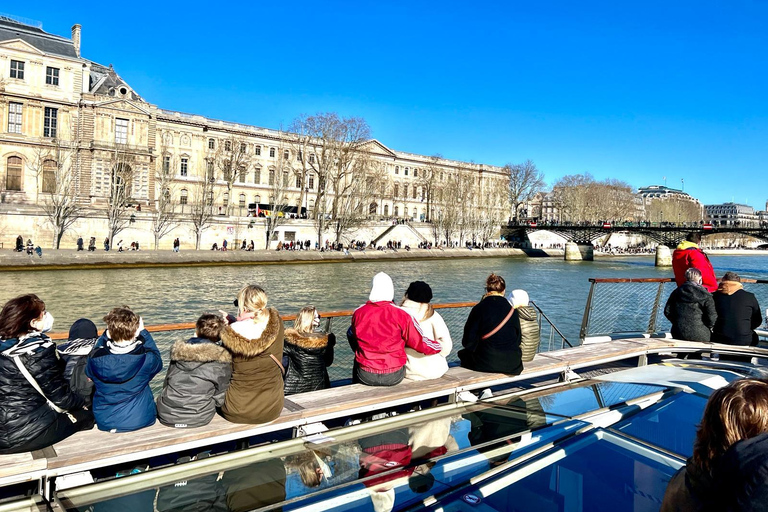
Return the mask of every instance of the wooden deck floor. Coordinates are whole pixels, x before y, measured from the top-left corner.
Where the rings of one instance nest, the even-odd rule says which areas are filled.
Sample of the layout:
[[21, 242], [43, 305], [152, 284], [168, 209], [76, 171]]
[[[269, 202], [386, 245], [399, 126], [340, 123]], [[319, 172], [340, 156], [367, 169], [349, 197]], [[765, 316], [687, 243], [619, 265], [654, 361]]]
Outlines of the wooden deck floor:
[[175, 429], [158, 424], [135, 432], [114, 434], [95, 430], [80, 432], [40, 453], [0, 456], [0, 485], [37, 479], [42, 474], [49, 476], [69, 474], [109, 465], [124, 464], [154, 456], [198, 448], [323, 421], [438, 397], [453, 397], [463, 390], [475, 390], [560, 372], [568, 368], [574, 370], [600, 363], [641, 356], [674, 347], [693, 349], [713, 346], [663, 339], [647, 339], [639, 338], [589, 345], [540, 354], [531, 362], [526, 364], [524, 372], [515, 378], [507, 375], [474, 372], [460, 367], [452, 368], [440, 379], [419, 382], [405, 381], [397, 386], [380, 388], [361, 385], [351, 385], [286, 397], [286, 406], [278, 419], [268, 424], [254, 425], [240, 425], [231, 423], [218, 416], [207, 426], [193, 429]]

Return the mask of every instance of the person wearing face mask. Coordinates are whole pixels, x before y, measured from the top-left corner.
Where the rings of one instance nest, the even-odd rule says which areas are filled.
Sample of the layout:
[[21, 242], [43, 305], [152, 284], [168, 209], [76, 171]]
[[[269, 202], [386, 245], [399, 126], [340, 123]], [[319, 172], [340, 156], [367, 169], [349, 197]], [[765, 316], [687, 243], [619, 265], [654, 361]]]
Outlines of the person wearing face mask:
[[330, 382], [327, 369], [333, 362], [336, 339], [333, 333], [323, 333], [320, 329], [320, 318], [316, 309], [312, 306], [308, 306], [301, 309], [294, 322], [294, 327], [286, 330], [285, 334], [283, 363], [286, 368], [286, 374], [284, 386], [284, 394], [288, 395], [330, 388]]
[[0, 395], [0, 454], [22, 453], [42, 449], [52, 445], [70, 436], [77, 431], [91, 429], [94, 423], [93, 413], [84, 406], [83, 398], [71, 390], [56, 354], [56, 346], [44, 333], [52, 328], [53, 316], [45, 310], [45, 304], [38, 296], [30, 294], [10, 299], [0, 311], [0, 384], [4, 392]]

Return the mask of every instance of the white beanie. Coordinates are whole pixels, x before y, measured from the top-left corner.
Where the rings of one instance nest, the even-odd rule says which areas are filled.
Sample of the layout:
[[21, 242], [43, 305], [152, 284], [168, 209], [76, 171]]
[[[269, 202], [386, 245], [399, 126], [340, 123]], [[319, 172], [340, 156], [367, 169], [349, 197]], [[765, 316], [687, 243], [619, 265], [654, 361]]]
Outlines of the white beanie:
[[391, 302], [394, 298], [394, 285], [389, 275], [383, 272], [380, 272], [373, 277], [371, 291], [369, 297], [369, 301], [374, 302], [387, 301]]
[[521, 307], [529, 305], [529, 297], [526, 291], [521, 289], [517, 289], [512, 291], [511, 295], [509, 300], [514, 308]]

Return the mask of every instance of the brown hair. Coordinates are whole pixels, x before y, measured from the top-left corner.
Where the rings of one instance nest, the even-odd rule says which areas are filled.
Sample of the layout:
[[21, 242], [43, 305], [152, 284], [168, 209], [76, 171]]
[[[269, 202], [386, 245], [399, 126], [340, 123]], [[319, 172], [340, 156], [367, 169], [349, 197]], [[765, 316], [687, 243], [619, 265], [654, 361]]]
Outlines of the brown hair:
[[214, 342], [220, 341], [220, 335], [226, 324], [225, 320], [221, 316], [207, 313], [199, 317], [196, 323], [196, 330], [199, 337], [207, 339]]
[[132, 341], [135, 337], [136, 332], [139, 327], [140, 323], [139, 317], [127, 306], [114, 308], [103, 318], [109, 331], [110, 338], [114, 341], [118, 342], [123, 341]]
[[753, 379], [739, 379], [711, 393], [698, 429], [693, 454], [693, 462], [706, 471], [710, 471], [715, 460], [724, 454], [729, 447], [740, 440], [751, 438], [768, 431], [768, 383]]
[[0, 338], [5, 339], [14, 338], [28, 333], [34, 330], [31, 326], [31, 322], [41, 317], [45, 310], [45, 304], [36, 294], [26, 294], [10, 300], [5, 304], [0, 312]]
[[486, 292], [504, 292], [506, 288], [505, 280], [500, 276], [493, 273], [488, 276], [486, 283]]

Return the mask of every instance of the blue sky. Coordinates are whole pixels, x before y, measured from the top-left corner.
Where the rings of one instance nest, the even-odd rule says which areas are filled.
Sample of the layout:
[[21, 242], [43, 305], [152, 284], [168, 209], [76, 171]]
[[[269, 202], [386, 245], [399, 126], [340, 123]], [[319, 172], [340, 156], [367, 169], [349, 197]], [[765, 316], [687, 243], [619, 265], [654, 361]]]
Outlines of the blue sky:
[[83, 57], [109, 64], [148, 101], [161, 107], [270, 128], [286, 127], [299, 114], [332, 111], [366, 118], [375, 137], [392, 149], [497, 165], [532, 159], [551, 183], [565, 174], [591, 172], [596, 178], [620, 178], [635, 186], [664, 183], [678, 188], [683, 178], [686, 190], [706, 203], [736, 200], [763, 209], [768, 198], [768, 46], [767, 41], [768, 1], [748, 1], [516, 2], [395, 1], [255, 2], [251, 4], [176, 2], [79, 2], [76, 9], [63, 10], [61, 2], [5, 0], [0, 11], [39, 20], [46, 31], [69, 36], [71, 24], [81, 23]]

